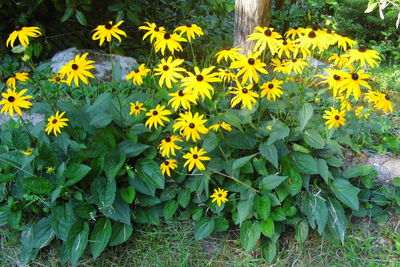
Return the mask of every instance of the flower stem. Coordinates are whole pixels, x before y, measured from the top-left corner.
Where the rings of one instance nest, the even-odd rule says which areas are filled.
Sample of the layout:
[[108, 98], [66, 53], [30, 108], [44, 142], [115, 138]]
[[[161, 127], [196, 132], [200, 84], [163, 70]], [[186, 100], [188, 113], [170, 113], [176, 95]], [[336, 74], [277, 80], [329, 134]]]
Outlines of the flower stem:
[[211, 171], [212, 171], [212, 172], [220, 175], [230, 179], [250, 189], [256, 192], [258, 192], [260, 191], [256, 189], [249, 185], [244, 183], [238, 179], [234, 177], [228, 175], [220, 172], [214, 169], [210, 168], [207, 169]]

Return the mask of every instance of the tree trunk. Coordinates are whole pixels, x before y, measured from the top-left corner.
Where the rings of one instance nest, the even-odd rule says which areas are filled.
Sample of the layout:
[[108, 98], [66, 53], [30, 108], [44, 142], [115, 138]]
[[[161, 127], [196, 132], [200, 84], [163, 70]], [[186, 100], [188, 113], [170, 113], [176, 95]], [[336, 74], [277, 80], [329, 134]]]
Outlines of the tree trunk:
[[254, 41], [250, 42], [246, 42], [247, 35], [253, 33], [255, 26], [260, 26], [264, 27], [269, 26], [271, 15], [270, 11], [271, 7], [272, 0], [236, 0], [235, 5], [235, 17], [234, 40], [234, 45], [237, 46], [237, 45], [241, 46], [244, 51], [240, 52], [246, 56], [248, 51], [252, 50], [254, 45]]

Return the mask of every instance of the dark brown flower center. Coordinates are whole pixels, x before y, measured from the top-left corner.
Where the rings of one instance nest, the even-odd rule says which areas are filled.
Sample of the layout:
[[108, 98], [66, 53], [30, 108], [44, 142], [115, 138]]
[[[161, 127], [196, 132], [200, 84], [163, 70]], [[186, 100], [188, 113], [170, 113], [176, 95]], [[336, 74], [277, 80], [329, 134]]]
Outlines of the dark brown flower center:
[[313, 31], [311, 31], [308, 35], [309, 38], [315, 38], [316, 37], [316, 33]]
[[15, 101], [15, 97], [13, 96], [9, 96], [7, 100], [12, 103], [13, 102]]
[[295, 27], [292, 29], [297, 30], [298, 30], [298, 27]]
[[164, 162], [165, 165], [169, 165], [169, 163], [167, 160], [165, 161]]
[[187, 24], [186, 27], [191, 28], [192, 26], [192, 24]]
[[224, 50], [229, 51], [231, 50], [231, 48], [227, 48]]
[[243, 87], [242, 92], [243, 94], [247, 94], [248, 93], [248, 89], [244, 88]]
[[226, 75], [227, 74], [231, 73], [229, 71], [225, 71]]
[[335, 74], [333, 77], [335, 81], [336, 79], [336, 81], [340, 80], [341, 77], [340, 76]]
[[164, 71], [168, 71], [169, 70], [169, 66], [168, 65], [164, 65], [163, 68]]
[[268, 29], [264, 31], [264, 35], [268, 36], [268, 37], [272, 35], [272, 31], [269, 29]]
[[179, 90], [178, 93], [179, 96], [182, 97], [185, 95], [182, 90]]
[[201, 75], [197, 75], [196, 77], [197, 81], [201, 82], [202, 80], [203, 82], [204, 77]]
[[297, 59], [292, 59], [292, 62], [295, 63], [297, 62]]
[[332, 32], [329, 28], [327, 31], [328, 34], [331, 34]]
[[59, 82], [61, 79], [61, 78], [57, 76], [56, 78], [55, 76], [55, 81]]
[[155, 109], [152, 114], [155, 116], [159, 114], [158, 113]]
[[54, 124], [58, 123], [57, 122], [57, 119], [53, 119], [52, 122]]
[[170, 137], [166, 137], [164, 140], [166, 141], [164, 142], [168, 142], [167, 143], [171, 141], [171, 138]]
[[359, 79], [359, 75], [357, 73], [353, 73], [352, 76], [351, 76], [353, 80], [358, 80]]
[[139, 70], [137, 69], [133, 72], [138, 73], [139, 73]]
[[22, 30], [22, 26], [16, 26], [15, 29], [15, 31], [19, 31]]
[[335, 120], [339, 120], [340, 117], [337, 115], [335, 116]]
[[139, 106], [135, 106], [135, 109], [138, 110], [139, 108]]
[[362, 52], [366, 52], [367, 49], [366, 48], [364, 45], [361, 45], [358, 50], [358, 51], [364, 53]]
[[255, 60], [253, 58], [249, 58], [248, 60], [248, 64], [253, 65], [255, 64]]
[[164, 39], [167, 40], [171, 38], [170, 34], [169, 33], [165, 33], [164, 35]]
[[107, 23], [105, 26], [106, 29], [109, 30], [114, 26], [110, 23]]
[[390, 100], [390, 98], [387, 94], [385, 97], [386, 100]]
[[195, 124], [194, 123], [190, 123], [189, 126], [189, 127], [193, 129], [194, 127], [195, 129]]
[[71, 67], [73, 70], [77, 70], [79, 66], [78, 65], [74, 63], [74, 65], [73, 63]]
[[218, 194], [218, 197], [222, 197], [222, 194]]
[[198, 155], [197, 154], [193, 154], [193, 158], [196, 159], [198, 158]]
[[268, 85], [269, 90], [270, 89], [274, 88], [274, 83], [273, 85], [272, 83]]
[[287, 45], [288, 44], [286, 40], [284, 40], [283, 43], [283, 45]]
[[313, 31], [318, 31], [318, 26], [314, 25], [312, 28]]
[[155, 27], [154, 30], [156, 32], [160, 31], [159, 30], [159, 27]]

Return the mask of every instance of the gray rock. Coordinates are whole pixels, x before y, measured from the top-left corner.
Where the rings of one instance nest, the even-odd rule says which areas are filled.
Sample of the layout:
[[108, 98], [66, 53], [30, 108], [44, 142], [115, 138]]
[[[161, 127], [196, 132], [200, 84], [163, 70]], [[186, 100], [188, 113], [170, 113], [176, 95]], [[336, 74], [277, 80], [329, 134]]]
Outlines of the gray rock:
[[[34, 126], [35, 125], [44, 120], [44, 115], [35, 113], [34, 114], [22, 113], [23, 117], [22, 115], [23, 120], [27, 122], [31, 122]], [[14, 117], [10, 117], [8, 113], [0, 113], [0, 125], [11, 119], [15, 120], [20, 120], [20, 117], [16, 114], [14, 114]]]
[[112, 68], [113, 62], [119, 64], [121, 68], [121, 79], [124, 80], [126, 75], [136, 68], [137, 62], [134, 58], [117, 55], [113, 54], [109, 55], [104, 53], [100, 51], [80, 49], [73, 47], [57, 53], [53, 56], [51, 60], [52, 64], [51, 67], [53, 72], [58, 72], [61, 68], [64, 65], [74, 58], [76, 55], [80, 54], [89, 53], [87, 57], [88, 60], [94, 60], [95, 62], [93, 65], [97, 68], [90, 70], [93, 74], [98, 80], [107, 81], [112, 81]]

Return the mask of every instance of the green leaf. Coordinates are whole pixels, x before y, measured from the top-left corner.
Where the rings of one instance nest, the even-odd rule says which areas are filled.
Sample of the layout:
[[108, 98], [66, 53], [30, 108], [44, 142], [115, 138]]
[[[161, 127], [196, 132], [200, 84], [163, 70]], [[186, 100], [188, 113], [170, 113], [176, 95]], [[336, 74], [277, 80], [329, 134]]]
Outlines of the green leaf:
[[143, 158], [145, 159], [139, 159], [136, 163], [136, 168], [138, 175], [139, 178], [144, 182], [154, 187], [159, 189], [163, 189], [164, 188], [164, 184], [165, 182], [164, 177], [161, 173], [159, 166], [155, 161], [148, 159]]
[[116, 181], [113, 179], [108, 179], [103, 177], [99, 177], [94, 179], [91, 185], [91, 195], [94, 201], [98, 206], [102, 208], [113, 204], [115, 199], [116, 191]]
[[0, 183], [3, 183], [11, 181], [15, 179], [16, 178], [15, 174], [11, 173], [5, 174], [1, 174], [0, 172]]
[[306, 240], [308, 235], [309, 229], [309, 228], [308, 224], [306, 220], [302, 220], [301, 222], [295, 225], [295, 237], [297, 242], [300, 243], [304, 243]]
[[262, 253], [263, 257], [268, 263], [272, 263], [274, 260], [276, 256], [277, 251], [276, 244], [270, 240], [262, 240]]
[[21, 179], [21, 183], [25, 190], [26, 190], [32, 193], [39, 194], [46, 194], [50, 193], [53, 189], [54, 187], [52, 183], [51, 182], [44, 178], [38, 177], [32, 177], [28, 178]]
[[238, 223], [240, 224], [245, 220], [246, 220], [249, 215], [251, 214], [252, 210], [252, 203], [251, 199], [247, 199], [249, 200], [241, 200], [239, 201], [237, 206], [238, 216]]
[[270, 214], [271, 208], [271, 201], [268, 196], [264, 196], [256, 195], [254, 198], [254, 207], [257, 213], [258, 217], [262, 220], [264, 220], [268, 218]]
[[266, 144], [268, 143], [264, 143], [259, 146], [259, 150], [263, 157], [267, 160], [277, 169], [279, 168], [278, 157], [278, 152], [276, 148], [273, 144], [271, 145]]
[[164, 218], [168, 220], [172, 218], [172, 217], [175, 213], [179, 205], [177, 201], [172, 199], [172, 200], [167, 201], [164, 206], [163, 210]]
[[400, 187], [400, 177], [397, 177], [393, 178], [393, 184], [398, 187]]
[[74, 163], [66, 168], [64, 175], [67, 181], [65, 182], [65, 186], [69, 186], [73, 185], [78, 182], [82, 179], [88, 174], [91, 169], [90, 167], [84, 164], [80, 164]]
[[219, 140], [216, 134], [215, 133], [210, 131], [204, 139], [204, 141], [202, 147], [205, 151], [210, 152], [214, 150], [218, 145], [219, 144]]
[[149, 145], [141, 144], [136, 144], [130, 141], [129, 141], [125, 140], [127, 141], [122, 141], [122, 142], [118, 144], [117, 151], [124, 153], [129, 157], [135, 157], [139, 155], [145, 150], [149, 147]]
[[316, 129], [309, 129], [304, 132], [303, 137], [304, 141], [310, 146], [317, 149], [321, 149], [324, 148], [325, 144], [325, 140], [324, 140]]
[[214, 232], [220, 232], [227, 231], [229, 228], [229, 222], [226, 218], [222, 217], [215, 217], [214, 219], [215, 225]]
[[130, 206], [125, 202], [117, 195], [114, 202], [112, 206], [109, 206], [105, 207], [101, 210], [103, 214], [112, 219], [115, 221], [118, 221], [126, 224], [130, 224], [131, 222], [131, 213]]
[[39, 249], [44, 247], [48, 245], [53, 239], [55, 235], [49, 218], [42, 218], [33, 225], [31, 224], [26, 225], [21, 235], [21, 243], [24, 248], [33, 249]]
[[118, 153], [117, 151], [112, 151], [106, 155], [104, 166], [104, 171], [106, 175], [109, 179], [114, 179], [124, 164], [126, 159], [126, 154], [122, 153]]
[[260, 188], [262, 189], [271, 190], [276, 188], [277, 187], [284, 181], [289, 177], [287, 176], [282, 176], [270, 175], [263, 178], [262, 179], [260, 183]]
[[20, 130], [14, 129], [13, 128], [12, 135], [12, 143], [16, 149], [25, 150], [31, 146], [31, 142], [29, 133], [27, 131], [19, 129]]
[[100, 111], [92, 114], [94, 115], [92, 116], [90, 121], [90, 125], [97, 128], [104, 128], [112, 122], [113, 118], [112, 114]]
[[121, 188], [120, 194], [122, 199], [126, 202], [130, 204], [134, 201], [136, 195], [136, 191], [135, 190], [132, 186], [128, 186], [128, 187]]
[[313, 108], [312, 104], [308, 103], [307, 103], [303, 105], [299, 112], [298, 118], [300, 125], [300, 131], [302, 131], [305, 127], [312, 116], [313, 114]]
[[186, 208], [189, 204], [191, 198], [191, 194], [190, 194], [189, 190], [181, 189], [178, 193], [178, 202], [181, 207]]
[[86, 15], [85, 17], [84, 13], [78, 10], [76, 10], [75, 16], [79, 23], [84, 26], [87, 26]]
[[347, 179], [358, 177], [366, 176], [367, 175], [374, 171], [374, 169], [372, 166], [364, 165], [359, 165], [354, 167], [346, 169], [343, 173], [343, 177]]
[[336, 179], [332, 182], [331, 189], [332, 191], [339, 200], [346, 205], [354, 210], [358, 210], [359, 208], [359, 200], [357, 195], [361, 190], [358, 188], [353, 186], [351, 183], [344, 179]]
[[269, 237], [271, 238], [274, 234], [275, 231], [274, 222], [272, 218], [268, 218], [268, 219], [261, 221], [260, 225], [262, 234], [267, 237]]
[[284, 186], [290, 194], [292, 196], [294, 196], [300, 192], [302, 187], [302, 178], [301, 174], [294, 169], [290, 167], [289, 172], [289, 179], [288, 179], [284, 182]]
[[60, 20], [62, 23], [66, 21], [70, 18], [73, 13], [74, 9], [69, 7], [67, 8], [66, 9], [61, 19]]
[[272, 129], [269, 135], [269, 138], [267, 142], [267, 145], [271, 145], [277, 141], [280, 140], [282, 140], [288, 136], [289, 136], [290, 132], [290, 130], [288, 126], [284, 124], [282, 124], [277, 126]]
[[226, 145], [232, 148], [238, 149], [249, 150], [254, 148], [256, 144], [256, 140], [255, 140], [254, 136], [249, 134], [240, 132], [236, 130], [232, 130], [234, 131], [227, 133], [223, 141], [227, 144]]
[[296, 143], [291, 144], [293, 145], [293, 151], [300, 152], [308, 154], [312, 153], [311, 152], [311, 151], [305, 147]]
[[256, 153], [254, 154], [237, 159], [233, 162], [232, 166], [232, 170], [240, 169], [241, 168], [258, 154]]
[[224, 121], [233, 126], [241, 130], [242, 130], [241, 123], [242, 125], [242, 122], [240, 118], [236, 115], [231, 112], [227, 112], [229, 113], [225, 113], [222, 118], [223, 120]]
[[341, 204], [335, 199], [329, 198], [329, 203], [328, 207], [329, 211], [328, 224], [327, 224], [329, 228], [342, 242], [343, 244], [345, 235], [345, 231], [347, 224], [347, 219], [343, 208]]
[[300, 172], [306, 174], [310, 174], [310, 175], [319, 173], [318, 168], [317, 161], [310, 155], [303, 153], [299, 152], [295, 152], [291, 154], [290, 161], [290, 165], [297, 169]]
[[57, 237], [64, 241], [66, 241], [68, 236], [68, 233], [75, 220], [75, 218], [73, 208], [71, 204], [67, 203], [63, 206], [57, 206], [52, 208], [51, 213], [50, 221], [52, 226], [52, 228], [56, 234]]
[[86, 222], [76, 222], [71, 228], [68, 234], [68, 236], [66, 244], [66, 251], [68, 255], [70, 261], [72, 265], [76, 265], [80, 257], [82, 256], [87, 245], [89, 233], [89, 224]]
[[246, 252], [248, 252], [254, 248], [256, 246], [261, 234], [261, 228], [258, 222], [245, 221], [241, 226], [240, 229], [240, 241], [244, 248]]
[[103, 251], [106, 247], [111, 237], [111, 234], [112, 230], [110, 221], [107, 218], [103, 217], [96, 224], [90, 236], [90, 250], [93, 256], [93, 260], [97, 260], [96, 259]]
[[329, 180], [329, 178], [332, 178], [332, 176], [327, 165], [325, 160], [323, 159], [317, 159], [317, 163], [318, 171], [320, 175], [324, 180], [327, 184]]
[[214, 218], [207, 217], [203, 217], [196, 223], [194, 231], [195, 232], [194, 236], [196, 240], [198, 240], [203, 239], [207, 237], [213, 232], [215, 227], [215, 223]]
[[128, 240], [131, 235], [132, 235], [133, 229], [131, 225], [117, 222], [114, 222], [112, 225], [112, 232], [111, 237], [109, 242], [109, 246], [114, 246], [119, 245], [123, 243]]
[[263, 176], [267, 176], [268, 174], [268, 172], [266, 166], [266, 160], [263, 158], [259, 158], [261, 159], [254, 158], [253, 161], [253, 165], [257, 172], [259, 174]]

